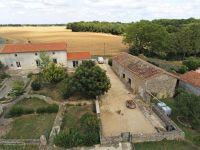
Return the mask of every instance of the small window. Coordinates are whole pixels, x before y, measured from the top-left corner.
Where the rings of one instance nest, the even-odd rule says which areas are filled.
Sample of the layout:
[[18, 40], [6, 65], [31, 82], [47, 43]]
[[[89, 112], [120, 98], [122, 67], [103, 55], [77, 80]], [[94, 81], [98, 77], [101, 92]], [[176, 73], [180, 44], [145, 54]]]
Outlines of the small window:
[[16, 62], [16, 66], [19, 68], [21, 68], [21, 63], [20, 62]]
[[39, 53], [35, 53], [35, 56], [39, 55], [37, 54]]
[[41, 64], [40, 65], [40, 60], [36, 60], [36, 64], [38, 68]]
[[129, 77], [128, 82], [131, 86], [131, 79]]
[[11, 64], [11, 67], [13, 67], [13, 64]]
[[15, 54], [15, 57], [17, 57], [17, 54]]
[[125, 78], [125, 74], [123, 74], [123, 78]]
[[73, 61], [73, 65], [74, 69], [76, 67], [78, 67], [78, 61]]
[[56, 65], [57, 63], [57, 59], [53, 59], [53, 61]]
[[52, 52], [53, 55], [55, 55], [55, 52]]

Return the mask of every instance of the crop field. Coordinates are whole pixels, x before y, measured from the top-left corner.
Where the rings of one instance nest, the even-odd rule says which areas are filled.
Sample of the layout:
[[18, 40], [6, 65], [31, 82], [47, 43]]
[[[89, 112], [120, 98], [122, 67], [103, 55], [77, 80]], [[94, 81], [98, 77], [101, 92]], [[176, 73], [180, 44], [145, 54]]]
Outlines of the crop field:
[[113, 35], [100, 33], [80, 32], [71, 32], [71, 30], [67, 30], [64, 26], [59, 27], [53, 26], [55, 27], [0, 27], [0, 37], [4, 38], [6, 39], [6, 43], [25, 43], [29, 40], [33, 43], [54, 42], [66, 42], [68, 45], [68, 51], [72, 52], [79, 51], [90, 51], [92, 55], [115, 55], [123, 51], [127, 51], [127, 46], [122, 43], [123, 39], [121, 36], [117, 36]]

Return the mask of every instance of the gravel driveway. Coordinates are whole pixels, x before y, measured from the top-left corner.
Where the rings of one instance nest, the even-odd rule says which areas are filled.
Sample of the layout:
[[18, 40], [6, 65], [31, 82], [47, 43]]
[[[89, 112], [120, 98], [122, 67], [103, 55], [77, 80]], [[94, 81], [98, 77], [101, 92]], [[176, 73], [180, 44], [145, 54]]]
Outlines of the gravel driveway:
[[155, 133], [156, 131], [154, 127], [151, 123], [144, 115], [141, 110], [137, 107], [136, 109], [128, 109], [125, 104], [126, 100], [134, 99], [134, 95], [130, 94], [128, 90], [125, 86], [117, 76], [108, 65], [104, 64], [99, 66], [105, 70], [106, 70], [107, 74], [109, 77], [111, 81], [112, 86], [110, 90], [105, 95], [101, 97], [102, 102], [100, 107], [101, 111], [101, 117], [103, 133], [103, 136], [108, 137], [113, 136], [117, 136], [124, 132], [131, 132], [135, 134], [148, 133]]

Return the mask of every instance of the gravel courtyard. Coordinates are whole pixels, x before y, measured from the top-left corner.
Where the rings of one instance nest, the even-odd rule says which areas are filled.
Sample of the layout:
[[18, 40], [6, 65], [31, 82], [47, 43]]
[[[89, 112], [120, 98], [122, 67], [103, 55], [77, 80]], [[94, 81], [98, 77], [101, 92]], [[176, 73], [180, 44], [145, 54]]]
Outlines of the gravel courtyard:
[[108, 72], [107, 73], [111, 81], [112, 86], [108, 93], [101, 97], [102, 103], [100, 107], [101, 111], [101, 117], [103, 133], [103, 136], [107, 137], [120, 135], [123, 132], [131, 132], [135, 134], [148, 133], [155, 133], [156, 131], [154, 127], [150, 121], [146, 118], [142, 112], [138, 107], [135, 109], [128, 109], [125, 104], [126, 100], [132, 99], [135, 96], [129, 93], [125, 86], [120, 80], [117, 76], [108, 65], [104, 64], [99, 66]]

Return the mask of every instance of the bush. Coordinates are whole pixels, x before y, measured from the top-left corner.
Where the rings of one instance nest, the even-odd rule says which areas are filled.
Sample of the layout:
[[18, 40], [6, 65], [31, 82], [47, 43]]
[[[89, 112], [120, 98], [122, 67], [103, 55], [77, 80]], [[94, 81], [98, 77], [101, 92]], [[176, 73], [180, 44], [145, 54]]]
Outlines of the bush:
[[111, 57], [108, 61], [108, 63], [111, 67], [112, 65], [112, 61]]
[[197, 137], [193, 138], [193, 142], [198, 146], [200, 146], [200, 136], [195, 136]]
[[65, 132], [60, 132], [54, 139], [54, 144], [58, 146], [66, 148], [70, 148], [80, 146], [84, 145], [83, 144], [83, 137], [81, 133], [76, 129], [70, 129], [69, 131]]
[[59, 109], [59, 106], [55, 104], [51, 104], [53, 105], [49, 105], [45, 107], [41, 107], [36, 110], [36, 111], [38, 114], [49, 113], [57, 113]]
[[31, 84], [31, 86], [34, 91], [37, 91], [41, 89], [41, 85], [39, 81], [33, 81]]
[[12, 88], [11, 95], [14, 97], [22, 95], [24, 91], [23, 90], [24, 86], [24, 82], [21, 80], [17, 80], [13, 82]]
[[33, 74], [34, 73], [29, 73], [27, 76], [28, 78], [32, 78]]
[[183, 65], [179, 68], [178, 73], [179, 73], [183, 74], [187, 72], [188, 71], [188, 67], [184, 65]]
[[187, 59], [183, 61], [183, 64], [188, 67], [189, 70], [195, 70], [200, 67], [200, 58], [192, 57], [191, 57], [187, 58]]
[[15, 107], [12, 107], [8, 113], [9, 114], [6, 116], [10, 117], [16, 117], [27, 114], [30, 114], [34, 113], [34, 110], [29, 108], [30, 109], [26, 108], [24, 108], [17, 106], [13, 106]]

